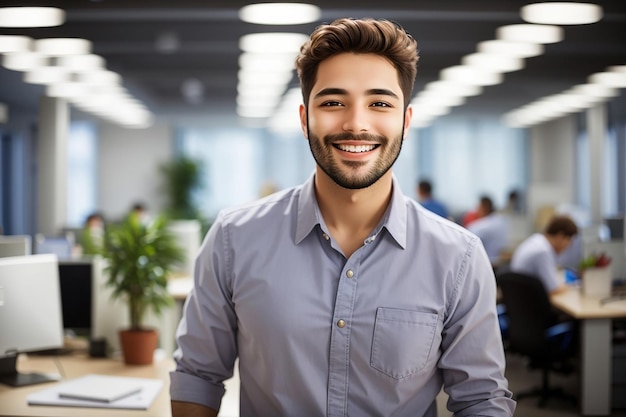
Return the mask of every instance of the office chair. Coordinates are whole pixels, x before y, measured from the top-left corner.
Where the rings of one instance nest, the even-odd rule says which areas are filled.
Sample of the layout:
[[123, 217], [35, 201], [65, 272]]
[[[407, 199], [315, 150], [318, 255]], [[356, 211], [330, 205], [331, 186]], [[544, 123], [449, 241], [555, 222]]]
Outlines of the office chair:
[[520, 355], [528, 359], [528, 368], [533, 369], [540, 369], [542, 373], [542, 382], [541, 386], [528, 391], [520, 392], [515, 395], [517, 400], [528, 397], [539, 397], [538, 407], [544, 407], [550, 397], [554, 397], [568, 400], [576, 404], [576, 397], [567, 394], [559, 387], [551, 387], [549, 381], [551, 371], [569, 375], [574, 369], [570, 362], [576, 352], [576, 346], [575, 327], [573, 322], [559, 322], [557, 314], [550, 302], [549, 297], [541, 281], [536, 277], [528, 275], [507, 271], [497, 275], [497, 283], [501, 290], [502, 302], [506, 308], [507, 324], [507, 351]]

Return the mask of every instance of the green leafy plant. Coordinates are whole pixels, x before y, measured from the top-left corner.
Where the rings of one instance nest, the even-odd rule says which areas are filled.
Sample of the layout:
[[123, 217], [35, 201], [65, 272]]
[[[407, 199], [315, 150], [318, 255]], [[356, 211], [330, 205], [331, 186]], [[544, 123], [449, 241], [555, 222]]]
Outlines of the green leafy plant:
[[127, 302], [129, 309], [131, 330], [142, 330], [145, 313], [150, 309], [159, 316], [163, 308], [173, 304], [173, 299], [167, 290], [167, 278], [173, 267], [184, 261], [184, 252], [177, 244], [174, 236], [167, 230], [167, 218], [161, 215], [147, 224], [143, 224], [137, 215], [131, 214], [122, 223], [109, 226], [105, 235], [105, 242], [101, 254], [106, 261], [105, 273], [108, 275], [106, 285], [113, 288], [112, 297], [122, 299]]
[[193, 201], [193, 193], [202, 186], [201, 176], [203, 168], [200, 161], [183, 156], [178, 156], [169, 162], [161, 166], [160, 170], [164, 178], [164, 186], [168, 199], [166, 210], [169, 217], [173, 219], [197, 219], [199, 216], [199, 212]]
[[611, 258], [604, 253], [598, 254], [591, 254], [585, 257], [580, 261], [579, 265], [579, 269], [582, 271], [589, 268], [600, 268], [609, 266], [611, 262]]

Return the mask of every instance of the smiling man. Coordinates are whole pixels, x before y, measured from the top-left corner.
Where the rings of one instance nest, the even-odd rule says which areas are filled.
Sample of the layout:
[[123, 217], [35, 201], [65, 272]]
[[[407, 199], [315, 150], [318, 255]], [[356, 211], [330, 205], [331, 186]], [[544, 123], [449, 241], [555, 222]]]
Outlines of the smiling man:
[[495, 281], [489, 261], [478, 238], [457, 225], [431, 213], [402, 193], [391, 169], [400, 152], [413, 114], [409, 104], [418, 61], [416, 41], [396, 24], [382, 20], [341, 19], [316, 29], [296, 60], [304, 101], [300, 108], [301, 127], [316, 162], [316, 170], [306, 183], [245, 205], [222, 211], [207, 234], [196, 262], [194, 288], [188, 298], [177, 334], [176, 369], [171, 375], [172, 416], [216, 416], [224, 391], [223, 381], [232, 376], [235, 362], [239, 358], [241, 416], [437, 416], [436, 398], [443, 387], [450, 397], [448, 408], [457, 416], [512, 416], [515, 406], [504, 375], [505, 362], [495, 307]]

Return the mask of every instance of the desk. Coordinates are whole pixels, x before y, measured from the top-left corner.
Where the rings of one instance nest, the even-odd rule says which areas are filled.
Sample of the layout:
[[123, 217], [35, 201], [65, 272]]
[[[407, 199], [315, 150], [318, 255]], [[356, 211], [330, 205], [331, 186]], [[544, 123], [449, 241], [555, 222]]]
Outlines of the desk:
[[611, 401], [612, 381], [611, 377], [612, 365], [612, 318], [626, 317], [626, 308], [621, 304], [614, 307], [600, 304], [600, 298], [588, 297], [583, 296], [578, 288], [570, 288], [566, 292], [552, 296], [551, 301], [554, 306], [576, 319], [580, 321], [581, 339], [581, 415], [588, 415], [607, 416], [611, 414]]
[[[163, 381], [163, 387], [149, 409], [127, 411], [137, 417], [171, 417], [169, 389], [169, 373], [175, 366], [173, 360], [168, 358], [157, 360], [151, 365], [139, 366], [127, 366], [121, 360], [107, 359], [93, 359], [85, 356], [60, 356], [56, 358], [61, 365], [67, 380], [91, 373], [109, 375], [148, 378], [156, 378]], [[23, 416], [36, 417], [40, 416], [53, 417], [61, 416], [68, 417], [89, 415], [94, 417], [103, 416], [119, 416], [124, 414], [125, 410], [111, 409], [45, 406], [29, 406], [26, 399], [29, 394], [48, 388], [55, 382], [15, 388], [0, 383], [0, 416]], [[20, 355], [17, 366], [20, 372], [38, 372], [59, 374], [59, 371], [55, 364], [55, 358], [49, 356], [32, 356]]]
[[[0, 416], [23, 417], [83, 417], [87, 415], [91, 417], [118, 417], [124, 415], [131, 415], [135, 417], [171, 417], [171, 411], [169, 389], [170, 379], [169, 374], [175, 367], [174, 361], [169, 357], [158, 359], [158, 353], [152, 365], [139, 366], [135, 365], [126, 365], [120, 360], [106, 358], [102, 359], [94, 359], [84, 355], [62, 356], [57, 357], [65, 375], [65, 379], [70, 379], [93, 373], [97, 374], [159, 379], [163, 381], [162, 389], [148, 410], [128, 410], [97, 408], [90, 408], [43, 406], [29, 406], [26, 399], [29, 394], [48, 388], [56, 383], [46, 383], [16, 388], [0, 384]], [[226, 391], [220, 408], [219, 417], [234, 417], [239, 416], [239, 402], [240, 382], [237, 362], [233, 377], [224, 382]], [[59, 370], [55, 364], [55, 357], [49, 356], [35, 356], [19, 355], [17, 367], [20, 372], [36, 372], [58, 374]]]

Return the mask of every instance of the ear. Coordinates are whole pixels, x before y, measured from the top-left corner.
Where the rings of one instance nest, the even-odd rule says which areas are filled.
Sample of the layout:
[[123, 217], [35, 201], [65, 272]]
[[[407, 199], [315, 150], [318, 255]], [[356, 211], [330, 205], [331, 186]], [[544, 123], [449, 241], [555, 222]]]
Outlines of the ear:
[[301, 129], [305, 138], [308, 139], [307, 115], [307, 111], [304, 105], [300, 103], [299, 110]]
[[411, 105], [408, 105], [406, 111], [405, 110], [404, 123], [404, 134], [403, 141], [407, 137], [410, 126], [412, 119], [413, 110]]

